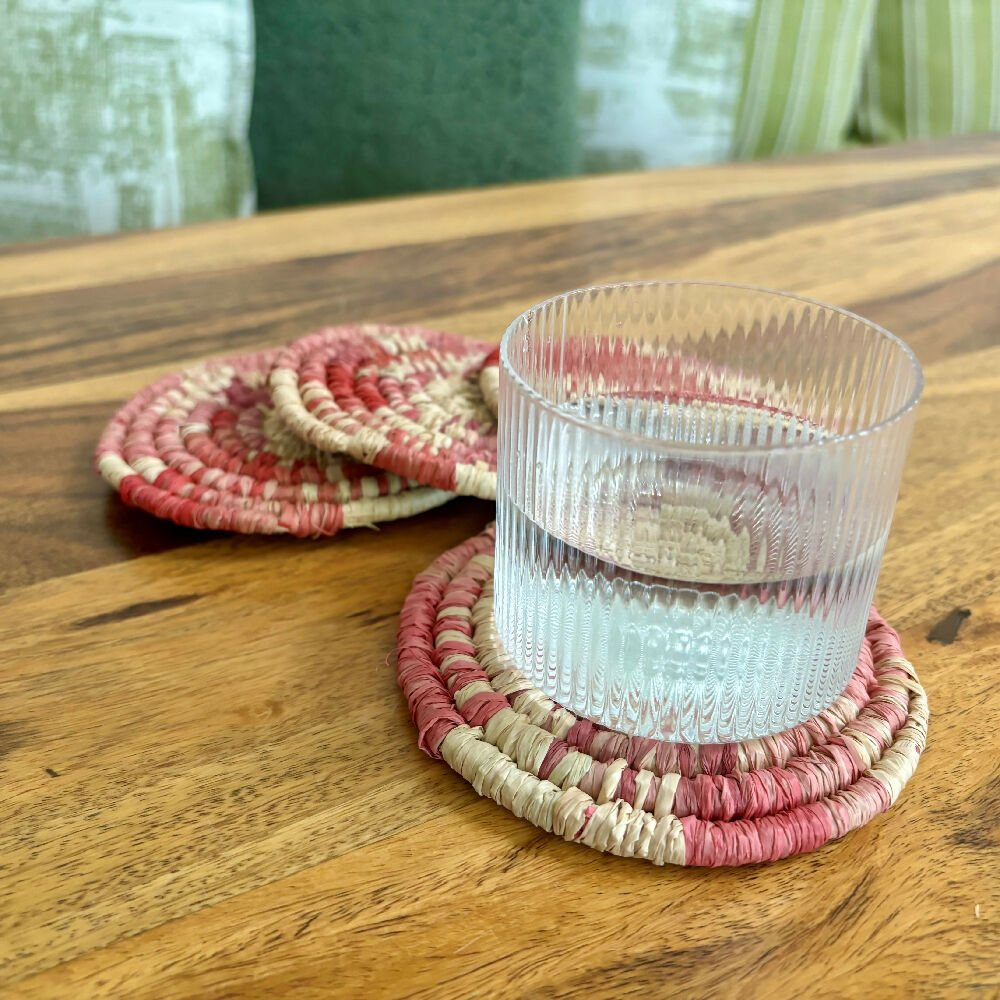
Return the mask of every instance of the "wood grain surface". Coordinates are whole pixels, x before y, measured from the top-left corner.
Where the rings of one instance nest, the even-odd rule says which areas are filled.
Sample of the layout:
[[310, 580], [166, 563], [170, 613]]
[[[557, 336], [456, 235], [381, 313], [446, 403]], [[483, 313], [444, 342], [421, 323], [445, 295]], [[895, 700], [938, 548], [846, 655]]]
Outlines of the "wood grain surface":
[[[811, 159], [566, 181], [327, 208], [151, 234], [8, 248], [0, 257], [0, 996], [25, 998], [426, 997], [1000, 996], [1000, 137]], [[932, 711], [930, 748], [893, 811], [815, 854], [745, 870], [659, 869], [570, 846], [509, 815], [418, 752], [391, 666], [397, 615], [414, 573], [490, 519], [490, 504], [460, 500], [410, 521], [318, 542], [234, 537], [179, 529], [122, 506], [90, 469], [93, 444], [116, 404], [158, 374], [196, 358], [283, 343], [318, 325], [364, 319], [432, 324], [495, 341], [513, 315], [546, 295], [596, 281], [688, 275], [782, 287], [847, 305], [900, 333], [924, 362], [927, 385], [877, 593], [881, 611], [896, 625], [928, 691]]]

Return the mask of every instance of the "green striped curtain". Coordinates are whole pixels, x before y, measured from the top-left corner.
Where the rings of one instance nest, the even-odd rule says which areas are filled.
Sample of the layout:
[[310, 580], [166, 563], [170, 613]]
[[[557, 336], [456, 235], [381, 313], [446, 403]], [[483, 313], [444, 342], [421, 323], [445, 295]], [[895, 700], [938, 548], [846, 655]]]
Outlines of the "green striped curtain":
[[861, 73], [875, 14], [876, 0], [758, 0], [748, 35], [741, 98], [737, 112], [733, 154], [741, 159], [839, 148], [851, 124]]
[[866, 142], [886, 142], [909, 138], [925, 138], [1000, 130], [1000, 0], [879, 0], [872, 42], [864, 63], [862, 91], [857, 113], [858, 135]]
[[742, 89], [734, 131], [733, 156], [742, 159], [837, 149], [851, 139], [880, 142], [1000, 130], [1000, 0], [758, 0], [747, 37]]

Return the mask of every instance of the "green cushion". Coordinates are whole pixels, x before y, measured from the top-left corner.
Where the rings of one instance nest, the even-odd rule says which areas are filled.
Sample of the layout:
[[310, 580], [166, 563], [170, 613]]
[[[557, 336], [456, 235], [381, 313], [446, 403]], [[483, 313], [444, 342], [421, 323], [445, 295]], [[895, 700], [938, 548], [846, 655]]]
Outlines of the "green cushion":
[[579, 167], [575, 89], [578, 4], [571, 0], [256, 0], [257, 71], [250, 133], [261, 208], [569, 174]]
[[5, 0], [0, 22], [0, 241], [176, 224], [247, 213], [253, 210], [253, 185], [246, 131], [252, 85], [252, 21], [249, 0]]

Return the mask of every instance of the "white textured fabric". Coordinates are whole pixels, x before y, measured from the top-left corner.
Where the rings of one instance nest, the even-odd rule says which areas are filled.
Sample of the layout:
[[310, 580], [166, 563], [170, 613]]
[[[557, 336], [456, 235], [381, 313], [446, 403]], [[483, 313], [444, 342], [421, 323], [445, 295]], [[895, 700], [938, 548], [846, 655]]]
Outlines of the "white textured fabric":
[[162, 226], [253, 212], [254, 192], [247, 134], [253, 81], [253, 24], [251, 0], [6, 0], [0, 27], [0, 241]]
[[726, 160], [730, 155], [745, 52], [745, 35], [754, 11], [754, 0], [635, 0], [626, 4], [615, 0], [581, 0], [581, 50], [578, 74], [581, 127], [585, 168], [591, 171], [664, 167]]

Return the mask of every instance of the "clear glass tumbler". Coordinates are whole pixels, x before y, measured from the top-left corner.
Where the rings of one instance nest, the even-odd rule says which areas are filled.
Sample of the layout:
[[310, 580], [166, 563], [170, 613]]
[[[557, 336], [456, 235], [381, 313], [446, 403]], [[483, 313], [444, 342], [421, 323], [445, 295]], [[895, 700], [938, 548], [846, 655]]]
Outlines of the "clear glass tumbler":
[[788, 729], [828, 706], [843, 691], [857, 661], [922, 385], [922, 373], [913, 352], [891, 333], [849, 312], [793, 295], [727, 284], [664, 281], [613, 285], [566, 292], [527, 310], [509, 326], [501, 346], [495, 607], [499, 638], [516, 665], [541, 691], [579, 715], [626, 733], [698, 744], [746, 740]]

